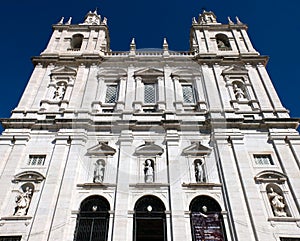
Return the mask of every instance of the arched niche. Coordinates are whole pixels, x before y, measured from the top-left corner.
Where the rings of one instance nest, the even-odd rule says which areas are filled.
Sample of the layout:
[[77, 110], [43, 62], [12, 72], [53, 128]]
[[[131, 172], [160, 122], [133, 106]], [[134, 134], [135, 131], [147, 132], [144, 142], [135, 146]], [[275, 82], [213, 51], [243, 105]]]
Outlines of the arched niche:
[[165, 213], [166, 209], [164, 204], [158, 197], [151, 195], [146, 195], [137, 200], [134, 209], [134, 224], [133, 231], [134, 241], [166, 241], [167, 239], [166, 214]]
[[79, 214], [77, 216], [77, 220], [75, 232], [74, 237], [74, 241], [86, 241], [84, 240], [94, 241], [98, 240], [105, 241], [107, 240], [109, 224], [109, 214], [110, 206], [108, 201], [104, 197], [96, 195], [93, 195], [83, 200], [80, 206]]
[[214, 199], [205, 195], [195, 197], [191, 202], [189, 207], [190, 211], [190, 217], [191, 229], [192, 237], [193, 241], [208, 240], [221, 241], [225, 241], [226, 239], [223, 217], [222, 218], [221, 208], [218, 202]]

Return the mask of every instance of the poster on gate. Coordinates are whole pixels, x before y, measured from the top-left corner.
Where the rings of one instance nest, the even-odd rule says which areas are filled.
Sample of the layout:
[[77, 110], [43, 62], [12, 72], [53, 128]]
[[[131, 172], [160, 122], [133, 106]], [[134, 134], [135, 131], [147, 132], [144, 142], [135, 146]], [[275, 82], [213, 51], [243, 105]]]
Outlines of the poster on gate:
[[224, 241], [224, 238], [222, 230], [222, 220], [219, 215], [218, 213], [208, 214], [204, 214], [200, 212], [196, 212], [191, 214], [191, 219], [193, 231], [194, 241]]

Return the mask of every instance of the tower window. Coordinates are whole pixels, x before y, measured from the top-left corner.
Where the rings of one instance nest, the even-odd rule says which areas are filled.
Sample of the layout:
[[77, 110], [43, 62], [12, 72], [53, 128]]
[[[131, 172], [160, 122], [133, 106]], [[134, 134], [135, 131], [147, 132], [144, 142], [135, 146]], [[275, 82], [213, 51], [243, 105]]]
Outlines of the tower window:
[[105, 99], [105, 103], [115, 103], [117, 101], [118, 93], [118, 86], [116, 85], [108, 85], [107, 87]]
[[229, 40], [227, 35], [223, 34], [218, 34], [215, 36], [216, 38], [217, 45], [219, 50], [223, 51], [227, 51], [232, 50]]
[[194, 91], [192, 85], [182, 85], [183, 101], [186, 103], [195, 103], [195, 98]]
[[29, 158], [28, 163], [27, 161], [27, 165], [34, 166], [40, 166], [44, 165], [46, 156], [44, 155], [30, 155]]
[[254, 154], [253, 157], [254, 155], [255, 164], [260, 165], [274, 165], [274, 163], [272, 159], [270, 154]]
[[144, 103], [151, 104], [156, 102], [156, 85], [153, 83], [145, 83], [144, 86]]
[[71, 49], [74, 50], [80, 50], [83, 40], [83, 37], [85, 37], [81, 34], [76, 34], [72, 36], [71, 45]]

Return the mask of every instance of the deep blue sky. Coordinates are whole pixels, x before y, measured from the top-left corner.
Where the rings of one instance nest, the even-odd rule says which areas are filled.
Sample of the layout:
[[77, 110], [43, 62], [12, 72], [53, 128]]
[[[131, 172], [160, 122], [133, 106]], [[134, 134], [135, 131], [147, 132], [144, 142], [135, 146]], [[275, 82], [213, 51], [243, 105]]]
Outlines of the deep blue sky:
[[137, 48], [161, 48], [164, 36], [168, 39], [170, 50], [189, 50], [189, 33], [192, 16], [197, 18], [202, 9], [211, 10], [217, 15], [219, 22], [227, 23], [227, 16], [231, 16], [233, 21], [237, 15], [241, 20], [249, 26], [248, 32], [255, 48], [263, 55], [271, 56], [267, 68], [272, 80], [285, 107], [289, 109], [292, 117], [300, 117], [299, 99], [299, 91], [300, 87], [299, 74], [300, 64], [299, 60], [300, 52], [299, 42], [300, 36], [300, 24], [299, 17], [300, 1], [293, 0], [285, 2], [277, 0], [161, 0], [54, 0], [49, 1], [33, 0], [12, 0], [1, 2], [0, 16], [1, 32], [0, 44], [1, 48], [1, 87], [0, 118], [6, 118], [10, 116], [10, 111], [15, 108], [24, 89], [33, 69], [30, 58], [39, 55], [44, 49], [52, 32], [51, 25], [58, 22], [63, 15], [67, 21], [70, 16], [74, 17], [72, 23], [81, 23], [88, 10], [94, 10], [97, 6], [99, 15], [107, 17], [111, 40], [111, 49], [115, 51], [128, 50], [131, 38], [135, 36]]

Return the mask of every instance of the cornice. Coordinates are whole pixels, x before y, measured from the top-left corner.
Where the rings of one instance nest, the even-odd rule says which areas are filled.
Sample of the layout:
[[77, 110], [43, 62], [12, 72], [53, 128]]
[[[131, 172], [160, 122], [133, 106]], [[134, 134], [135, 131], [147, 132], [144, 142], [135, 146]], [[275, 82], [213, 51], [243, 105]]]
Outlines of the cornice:
[[33, 119], [24, 119], [8, 118], [6, 119], [0, 119], [4, 128], [6, 129], [11, 128], [11, 129], [26, 128], [34, 130], [42, 130], [56, 131], [62, 128], [73, 129], [84, 129], [88, 131], [111, 130], [113, 125], [114, 131], [118, 131], [120, 132], [125, 129], [134, 130], [148, 130], [156, 125], [161, 126], [166, 130], [202, 130], [209, 130], [217, 128], [224, 129], [233, 128], [252, 130], [258, 129], [263, 130], [267, 130], [273, 128], [287, 128], [296, 129], [300, 122], [300, 118], [280, 118], [257, 120], [246, 120], [242, 118], [229, 118], [211, 119], [207, 118], [202, 121], [194, 121], [170, 120], [161, 119], [159, 120], [139, 121], [139, 119], [127, 121], [117, 121], [107, 117], [105, 121], [94, 121], [90, 118], [78, 119], [64, 119], [66, 118], [41, 120]]

